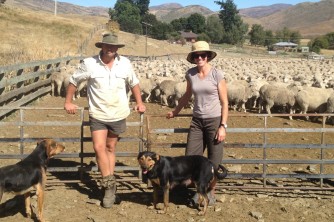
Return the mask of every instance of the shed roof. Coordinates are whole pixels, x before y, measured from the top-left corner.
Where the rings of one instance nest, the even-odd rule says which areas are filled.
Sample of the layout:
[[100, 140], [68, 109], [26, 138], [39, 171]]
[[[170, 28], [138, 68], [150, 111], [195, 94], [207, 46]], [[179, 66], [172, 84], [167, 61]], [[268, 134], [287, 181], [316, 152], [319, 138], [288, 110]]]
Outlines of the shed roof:
[[276, 46], [289, 47], [297, 46], [299, 45], [291, 42], [279, 42], [272, 45]]
[[181, 36], [185, 38], [197, 38], [198, 36], [198, 35], [192, 32], [188, 32], [180, 31]]

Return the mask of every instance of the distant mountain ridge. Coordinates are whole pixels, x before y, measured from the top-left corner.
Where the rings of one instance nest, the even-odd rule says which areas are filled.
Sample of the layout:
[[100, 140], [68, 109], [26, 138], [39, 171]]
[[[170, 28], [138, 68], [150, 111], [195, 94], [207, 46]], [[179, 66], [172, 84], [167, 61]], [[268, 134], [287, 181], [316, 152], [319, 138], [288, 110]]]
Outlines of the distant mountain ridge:
[[240, 9], [239, 11], [241, 15], [247, 16], [253, 18], [260, 18], [276, 13], [291, 7], [294, 5], [288, 4], [273, 4], [275, 5], [266, 6], [250, 7], [252, 8]]
[[[86, 7], [72, 4], [64, 2], [61, 2], [57, 1], [57, 13], [62, 14], [72, 14], [89, 15], [96, 16], [109, 17], [108, 12], [109, 8], [103, 7]], [[53, 0], [6, 0], [5, 4], [8, 5], [14, 6], [18, 8], [25, 8], [36, 11], [41, 10], [41, 11], [54, 12], [55, 10], [55, 1]]]
[[[239, 11], [245, 23], [248, 23], [250, 28], [254, 24], [261, 24], [265, 29], [275, 31], [286, 27], [292, 30], [298, 31], [304, 36], [309, 37], [322, 35], [334, 30], [334, 0], [321, 0], [320, 2], [312, 3], [308, 2], [300, 3], [296, 5], [286, 4], [276, 4], [268, 6], [262, 6], [240, 9]], [[183, 7], [180, 3], [168, 3], [148, 8], [150, 13], [154, 14], [159, 21], [169, 22], [176, 18], [187, 17], [194, 13], [199, 13], [206, 17], [212, 15], [218, 15], [219, 12], [212, 11], [206, 7], [198, 5], [191, 5]], [[103, 7], [85, 7], [62, 2], [57, 2], [57, 13], [62, 14], [71, 14], [90, 15], [106, 17], [108, 18], [108, 12], [109, 8]], [[54, 12], [54, 0], [7, 0], [5, 4], [11, 5], [20, 8], [28, 8], [32, 10], [39, 10], [51, 12]]]

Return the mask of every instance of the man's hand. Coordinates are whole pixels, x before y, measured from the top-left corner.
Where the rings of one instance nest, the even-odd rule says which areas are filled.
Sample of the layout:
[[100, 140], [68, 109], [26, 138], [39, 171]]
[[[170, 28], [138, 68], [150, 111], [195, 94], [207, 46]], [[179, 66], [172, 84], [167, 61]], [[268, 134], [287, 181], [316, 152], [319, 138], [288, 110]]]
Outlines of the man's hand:
[[68, 114], [75, 114], [78, 107], [78, 106], [72, 103], [65, 103], [64, 106], [64, 108]]
[[134, 110], [140, 113], [144, 113], [146, 110], [146, 108], [144, 104], [137, 104], [134, 108]]

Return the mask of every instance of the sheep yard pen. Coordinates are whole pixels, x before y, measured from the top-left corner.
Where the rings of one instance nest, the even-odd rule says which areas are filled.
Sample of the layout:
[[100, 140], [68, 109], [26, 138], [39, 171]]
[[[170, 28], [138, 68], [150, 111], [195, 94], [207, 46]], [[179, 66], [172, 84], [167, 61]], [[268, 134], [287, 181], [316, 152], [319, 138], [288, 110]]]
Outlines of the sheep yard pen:
[[[268, 114], [246, 114], [232, 113], [228, 131], [228, 136], [225, 146], [225, 151], [222, 163], [228, 165], [230, 170], [228, 177], [231, 182], [223, 182], [223, 187], [237, 189], [266, 189], [270, 188], [281, 189], [316, 189], [333, 190], [331, 186], [323, 181], [334, 180], [334, 128], [325, 123], [327, 118], [334, 114], [307, 114], [321, 119], [321, 123], [309, 126], [302, 126], [304, 121], [300, 121], [299, 127], [288, 127], [296, 124], [287, 122], [280, 126], [273, 124]], [[0, 123], [2, 129], [17, 128], [17, 134], [0, 137], [1, 143], [18, 144], [19, 152], [8, 153], [1, 150], [0, 159], [20, 159], [26, 156], [30, 151], [27, 147], [31, 147], [30, 143], [34, 143], [42, 138], [50, 137], [75, 147], [71, 152], [59, 154], [56, 159], [70, 158], [73, 162], [68, 166], [62, 162], [62, 167], [49, 167], [48, 172], [80, 172], [81, 178], [83, 172], [94, 171], [98, 170], [94, 161], [94, 153], [85, 151], [91, 141], [90, 133], [88, 129], [87, 108], [81, 107], [76, 116], [67, 116], [61, 106], [45, 107], [23, 106], [29, 102], [50, 93], [50, 77], [51, 73], [59, 70], [62, 63], [67, 64], [74, 60], [79, 60], [83, 57], [68, 57], [60, 59], [24, 64], [18, 66], [0, 67], [1, 79], [0, 83], [1, 93], [1, 104], [0, 113], [2, 117], [16, 110], [16, 117], [4, 118]], [[123, 136], [120, 140], [128, 151], [124, 152], [117, 152], [117, 157], [130, 157], [131, 164], [121, 163], [117, 166], [116, 171], [134, 171], [133, 177], [128, 180], [141, 179], [141, 174], [135, 159], [138, 152], [147, 149], [160, 153], [162, 148], [169, 150], [185, 147], [186, 135], [190, 114], [184, 114], [174, 120], [164, 121], [164, 115], [158, 112], [144, 116], [132, 114], [127, 124], [129, 134]], [[273, 182], [278, 179], [282, 180], [312, 181], [311, 185], [304, 186], [298, 182], [291, 185]], [[241, 185], [243, 179], [257, 179], [262, 182], [247, 186]], [[299, 158], [297, 150], [310, 151], [309, 155], [305, 158]], [[283, 119], [288, 118], [289, 114], [273, 114], [274, 118]], [[239, 119], [253, 119], [251, 124], [243, 125], [249, 121], [233, 122]], [[173, 121], [178, 123], [181, 119], [188, 118], [183, 125], [173, 125]], [[290, 153], [290, 157], [286, 159], [279, 154], [283, 152]], [[303, 135], [302, 143], [296, 139], [295, 135]], [[304, 118], [305, 115], [293, 114], [294, 118]], [[277, 138], [282, 137], [280, 142], [272, 141], [272, 137]], [[306, 138], [310, 133], [311, 139]], [[42, 134], [39, 129], [43, 129]], [[165, 134], [169, 136], [160, 136]]]
[[[117, 167], [118, 191], [124, 201], [107, 212], [96, 206], [96, 199], [99, 199], [95, 181], [98, 177], [97, 169], [90, 139], [90, 133], [87, 124], [87, 102], [85, 97], [74, 101], [80, 108], [76, 115], [67, 115], [63, 109], [64, 97], [52, 97], [49, 76], [53, 71], [41, 70], [45, 80], [35, 80], [38, 70], [30, 71], [33, 77], [29, 78], [20, 72], [9, 80], [6, 75], [10, 72], [0, 68], [1, 104], [1, 111], [3, 117], [0, 122], [0, 156], [1, 166], [14, 163], [31, 152], [40, 138], [51, 137], [65, 144], [66, 150], [51, 160], [48, 170], [46, 216], [51, 221], [106, 221], [133, 221], [137, 218], [148, 218], [148, 221], [190, 221], [188, 217], [198, 218], [191, 213], [193, 209], [178, 207], [185, 202], [177, 201], [177, 195], [171, 195], [171, 213], [164, 215], [158, 215], [146, 207], [151, 201], [151, 190], [142, 180], [135, 156], [140, 149], [148, 149], [163, 155], [183, 155], [187, 131], [189, 126], [191, 110], [186, 108], [179, 117], [168, 120], [164, 116], [171, 108], [154, 103], [147, 103], [147, 112], [142, 116], [132, 111], [127, 121], [127, 130], [117, 147]], [[228, 133], [222, 162], [229, 170], [228, 178], [218, 183], [217, 195], [226, 195], [226, 202], [220, 202], [206, 217], [206, 221], [218, 221], [225, 217], [224, 221], [257, 221], [248, 211], [259, 211], [267, 221], [292, 221], [292, 216], [298, 221], [312, 221], [316, 218], [331, 222], [332, 214], [327, 212], [325, 216], [318, 216], [318, 209], [322, 209], [331, 203], [334, 175], [334, 126], [324, 123], [325, 117], [334, 114], [307, 114], [318, 118], [317, 122], [304, 121], [305, 115], [293, 115], [294, 120], [288, 120], [288, 114], [273, 114], [271, 118], [266, 114], [255, 114], [230, 111]], [[6, 213], [2, 214], [0, 206], [0, 221], [22, 221], [22, 215], [16, 214], [17, 210], [11, 210], [15, 215], [11, 217]], [[316, 208], [312, 214], [305, 208], [297, 213], [291, 210], [303, 209], [298, 203], [302, 203], [309, 208]], [[31, 84], [40, 84], [45, 81], [43, 86], [33, 89]], [[76, 212], [70, 217], [66, 216], [69, 209]], [[18, 95], [5, 100], [14, 91]], [[33, 102], [27, 105], [27, 100], [32, 98]], [[280, 197], [288, 197], [285, 203]], [[21, 99], [26, 99], [22, 104], [18, 104]], [[220, 212], [219, 207], [227, 209]], [[10, 206], [10, 200], [4, 203]], [[11, 115], [3, 116], [10, 111]], [[34, 98], [30, 93], [36, 93]], [[302, 220], [303, 216], [308, 219]]]

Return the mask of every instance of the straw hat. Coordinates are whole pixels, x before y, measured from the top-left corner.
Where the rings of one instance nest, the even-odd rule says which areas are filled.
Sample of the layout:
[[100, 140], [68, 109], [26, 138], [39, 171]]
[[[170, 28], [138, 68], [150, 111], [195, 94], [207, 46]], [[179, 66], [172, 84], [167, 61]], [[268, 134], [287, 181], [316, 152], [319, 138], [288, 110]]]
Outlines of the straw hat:
[[188, 54], [187, 59], [187, 61], [193, 64], [197, 64], [196, 63], [194, 59], [193, 54], [197, 52], [207, 52], [208, 56], [207, 58], [208, 62], [209, 62], [216, 57], [217, 53], [211, 50], [210, 51], [209, 44], [205, 41], [198, 41], [194, 43], [193, 43], [192, 47], [192, 51]]
[[121, 43], [118, 42], [118, 36], [112, 33], [108, 33], [104, 34], [101, 42], [94, 43], [96, 44], [94, 45], [98, 48], [102, 48], [102, 45], [105, 44], [111, 45], [114, 46], [118, 46], [120, 48], [125, 46], [125, 44]]

